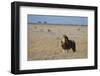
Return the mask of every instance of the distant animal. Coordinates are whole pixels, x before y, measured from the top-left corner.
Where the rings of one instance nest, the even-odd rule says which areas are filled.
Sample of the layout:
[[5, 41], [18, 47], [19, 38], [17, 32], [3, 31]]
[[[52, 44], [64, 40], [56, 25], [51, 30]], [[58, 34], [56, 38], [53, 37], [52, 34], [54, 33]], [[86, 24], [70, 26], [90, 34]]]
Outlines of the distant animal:
[[67, 50], [71, 49], [74, 51], [72, 52], [76, 52], [76, 45], [75, 41], [71, 40], [70, 41], [66, 35], [63, 35], [63, 40], [61, 40], [61, 45], [63, 49], [69, 51]]
[[51, 32], [50, 28], [49, 30], [48, 28], [48, 32]]

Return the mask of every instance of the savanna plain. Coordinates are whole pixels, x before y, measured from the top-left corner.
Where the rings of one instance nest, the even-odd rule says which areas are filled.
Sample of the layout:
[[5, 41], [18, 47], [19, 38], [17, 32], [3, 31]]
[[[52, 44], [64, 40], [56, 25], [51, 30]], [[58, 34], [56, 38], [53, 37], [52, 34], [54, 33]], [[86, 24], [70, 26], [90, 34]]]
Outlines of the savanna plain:
[[[88, 40], [87, 42], [88, 38], [88, 26], [76, 25], [57, 25], [41, 24], [28, 24], [28, 33], [27, 37], [28, 45], [27, 43], [28, 49], [27, 48], [28, 56], [27, 54], [28, 61], [37, 60], [48, 60], [63, 59], [83, 59], [88, 57]], [[69, 36], [67, 37], [71, 40], [74, 40], [76, 44], [76, 52], [73, 52], [72, 49], [69, 49], [69, 51], [64, 50], [61, 46], [61, 42], [63, 35]]]

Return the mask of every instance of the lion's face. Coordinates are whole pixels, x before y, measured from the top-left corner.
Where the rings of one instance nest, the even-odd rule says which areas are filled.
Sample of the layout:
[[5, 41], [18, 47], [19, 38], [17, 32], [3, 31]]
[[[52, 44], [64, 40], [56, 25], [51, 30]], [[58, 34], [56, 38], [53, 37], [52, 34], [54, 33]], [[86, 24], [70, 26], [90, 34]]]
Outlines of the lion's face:
[[61, 38], [61, 43], [64, 44], [65, 42], [65, 37], [63, 35]]

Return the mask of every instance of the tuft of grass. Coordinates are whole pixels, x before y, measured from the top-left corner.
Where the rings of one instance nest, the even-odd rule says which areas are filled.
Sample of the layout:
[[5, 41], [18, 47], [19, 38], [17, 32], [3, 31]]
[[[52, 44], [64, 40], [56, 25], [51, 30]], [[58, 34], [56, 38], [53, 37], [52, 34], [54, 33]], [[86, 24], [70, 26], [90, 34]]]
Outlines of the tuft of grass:
[[80, 28], [76, 29], [79, 31], [80, 31]]
[[37, 29], [37, 26], [35, 26], [34, 29]]

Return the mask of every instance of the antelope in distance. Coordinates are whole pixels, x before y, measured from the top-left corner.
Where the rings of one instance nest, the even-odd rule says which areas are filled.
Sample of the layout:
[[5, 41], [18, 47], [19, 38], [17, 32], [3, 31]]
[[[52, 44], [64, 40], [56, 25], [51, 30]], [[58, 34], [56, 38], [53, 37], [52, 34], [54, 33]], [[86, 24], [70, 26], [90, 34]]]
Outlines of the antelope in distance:
[[76, 45], [75, 41], [71, 40], [70, 41], [66, 35], [63, 35], [63, 40], [61, 40], [61, 45], [65, 52], [65, 50], [69, 51], [67, 50], [72, 49], [73, 52], [76, 52]]

